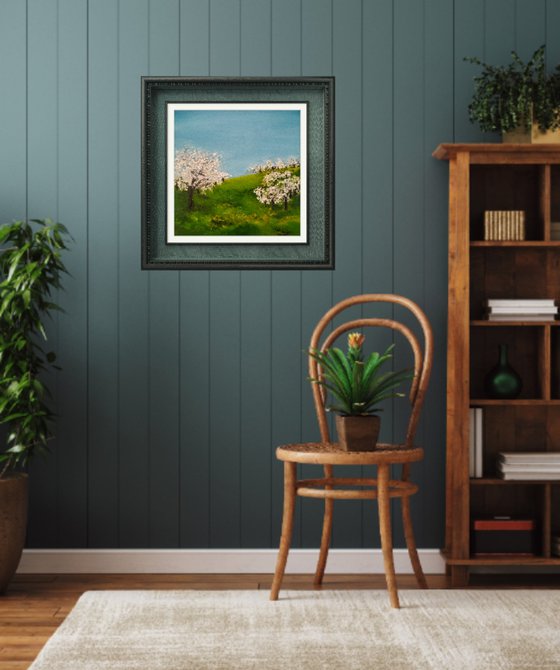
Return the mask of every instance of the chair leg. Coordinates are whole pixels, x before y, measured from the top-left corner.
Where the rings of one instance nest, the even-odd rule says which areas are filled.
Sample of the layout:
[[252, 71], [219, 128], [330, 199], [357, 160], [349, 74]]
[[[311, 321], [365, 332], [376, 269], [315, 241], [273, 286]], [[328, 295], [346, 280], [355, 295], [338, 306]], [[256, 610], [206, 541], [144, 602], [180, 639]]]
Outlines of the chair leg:
[[394, 608], [400, 608], [397, 590], [393, 556], [390, 506], [389, 489], [389, 465], [381, 463], [378, 467], [378, 475], [377, 484], [379, 517], [381, 541], [386, 579], [391, 605]]
[[420, 562], [416, 546], [411, 518], [410, 505], [410, 497], [407, 496], [402, 498], [402, 512], [404, 533], [410, 559], [417, 582], [419, 587], [423, 589], [427, 589], [428, 585]]
[[296, 463], [284, 461], [284, 493], [283, 514], [282, 529], [280, 543], [275, 572], [270, 595], [270, 600], [277, 600], [284, 574], [291, 542], [293, 527], [293, 519], [295, 507], [296, 489]]
[[[321, 543], [319, 556], [313, 583], [317, 586], [321, 585], [323, 578], [327, 561], [332, 529], [333, 513], [334, 499], [325, 498], [325, 504]], [[333, 476], [333, 467], [330, 465], [324, 465], [324, 475], [328, 478]], [[333, 489], [327, 486], [326, 489]]]
[[[410, 507], [410, 497], [402, 497], [402, 509], [403, 527], [410, 559], [417, 582], [420, 588], [427, 589], [428, 585], [418, 556], [414, 535]], [[410, 464], [406, 463], [402, 467], [402, 481], [408, 481], [410, 476]]]

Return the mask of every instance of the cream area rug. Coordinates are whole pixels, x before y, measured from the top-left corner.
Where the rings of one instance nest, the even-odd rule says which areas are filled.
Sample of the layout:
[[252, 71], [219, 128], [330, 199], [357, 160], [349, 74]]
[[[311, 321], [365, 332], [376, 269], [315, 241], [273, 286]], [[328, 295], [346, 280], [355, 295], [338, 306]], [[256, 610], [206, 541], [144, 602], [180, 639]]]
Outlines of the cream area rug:
[[32, 670], [167, 670], [244, 669], [281, 670], [422, 669], [455, 670], [560, 668], [560, 591], [528, 590], [425, 590], [400, 591], [401, 610], [390, 609], [386, 591], [282, 591], [280, 601], [270, 602], [266, 591], [184, 591], [87, 591], [32, 665]]

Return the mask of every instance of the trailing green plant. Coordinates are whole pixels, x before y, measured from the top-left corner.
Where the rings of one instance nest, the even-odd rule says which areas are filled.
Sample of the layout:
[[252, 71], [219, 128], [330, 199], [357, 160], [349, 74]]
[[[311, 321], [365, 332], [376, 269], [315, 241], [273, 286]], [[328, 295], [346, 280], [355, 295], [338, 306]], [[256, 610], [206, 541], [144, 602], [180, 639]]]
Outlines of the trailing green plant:
[[46, 317], [60, 308], [52, 299], [52, 293], [61, 286], [60, 280], [66, 269], [61, 259], [61, 252], [67, 248], [68, 232], [62, 224], [47, 220], [17, 221], [0, 226], [0, 425], [8, 426], [6, 446], [0, 457], [0, 478], [10, 471], [26, 467], [34, 454], [48, 451], [47, 443], [52, 436], [51, 422], [54, 416], [47, 402], [49, 392], [42, 379], [42, 373], [55, 366], [55, 354], [44, 349], [42, 342], [48, 340], [44, 324]]
[[468, 57], [463, 60], [482, 67], [482, 72], [474, 78], [474, 94], [468, 109], [471, 122], [477, 122], [483, 131], [507, 132], [519, 127], [529, 129], [534, 120], [542, 131], [560, 128], [560, 64], [551, 75], [547, 75], [545, 59], [545, 45], [541, 45], [533, 54], [526, 64], [515, 51], [511, 52], [512, 61], [509, 65], [497, 66], [488, 64], [475, 57]]
[[413, 373], [407, 369], [395, 372], [380, 373], [382, 366], [392, 360], [394, 344], [388, 347], [384, 353], [373, 352], [364, 361], [363, 346], [365, 335], [356, 332], [348, 334], [348, 349], [345, 355], [341, 349], [335, 347], [322, 351], [311, 349], [308, 353], [320, 364], [320, 377], [310, 378], [311, 382], [325, 387], [335, 398], [335, 402], [325, 408], [329, 411], [334, 411], [346, 415], [368, 415], [382, 410], [377, 406], [381, 401], [395, 397], [401, 397], [405, 395], [395, 390], [400, 385], [413, 377]]

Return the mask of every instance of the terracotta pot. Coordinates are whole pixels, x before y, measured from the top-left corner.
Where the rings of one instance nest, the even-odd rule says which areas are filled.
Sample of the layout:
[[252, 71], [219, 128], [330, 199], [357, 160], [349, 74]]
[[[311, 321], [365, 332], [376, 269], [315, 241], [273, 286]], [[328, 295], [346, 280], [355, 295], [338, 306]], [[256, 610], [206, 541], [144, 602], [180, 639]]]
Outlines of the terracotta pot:
[[20, 560], [26, 537], [28, 498], [28, 474], [18, 473], [0, 479], [0, 595], [4, 594], [16, 570]]
[[376, 448], [380, 427], [380, 417], [375, 415], [353, 416], [336, 415], [336, 425], [340, 447], [347, 451], [372, 451]]

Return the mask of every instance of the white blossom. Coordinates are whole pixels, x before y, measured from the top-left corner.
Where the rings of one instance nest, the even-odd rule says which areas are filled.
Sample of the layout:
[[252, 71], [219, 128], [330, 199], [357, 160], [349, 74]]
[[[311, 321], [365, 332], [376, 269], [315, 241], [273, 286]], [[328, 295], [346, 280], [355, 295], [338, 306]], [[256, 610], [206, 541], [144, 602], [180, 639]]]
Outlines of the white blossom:
[[254, 165], [249, 168], [252, 173], [268, 172], [272, 170], [279, 170], [287, 168], [295, 168], [300, 166], [299, 158], [291, 157], [285, 160], [283, 160], [278, 158], [274, 160], [268, 160], [264, 163]]
[[253, 191], [260, 202], [267, 205], [283, 204], [286, 209], [288, 201], [300, 192], [300, 177], [287, 170], [282, 171], [274, 170], [265, 175], [260, 186]]
[[221, 156], [217, 153], [210, 153], [194, 148], [186, 147], [176, 151], [174, 164], [175, 172], [174, 184], [180, 190], [190, 192], [192, 207], [192, 195], [194, 191], [205, 192], [217, 184], [222, 182], [231, 175], [221, 169]]

